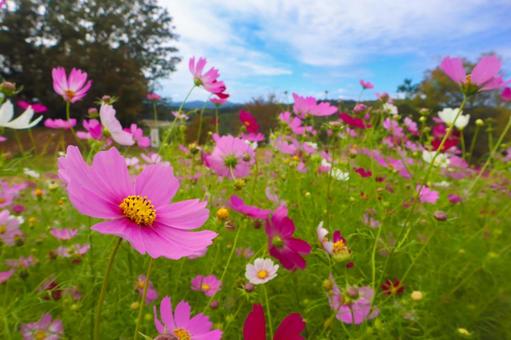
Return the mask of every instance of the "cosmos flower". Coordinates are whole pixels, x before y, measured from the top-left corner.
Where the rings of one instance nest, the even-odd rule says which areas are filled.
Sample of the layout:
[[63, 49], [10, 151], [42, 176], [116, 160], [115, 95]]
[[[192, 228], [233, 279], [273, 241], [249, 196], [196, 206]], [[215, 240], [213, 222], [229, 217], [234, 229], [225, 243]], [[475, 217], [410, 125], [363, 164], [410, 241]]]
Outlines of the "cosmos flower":
[[[266, 340], [266, 324], [265, 317], [262, 305], [256, 304], [252, 306], [252, 311], [248, 314], [243, 327], [243, 340]], [[305, 328], [305, 322], [299, 313], [291, 313], [283, 319], [277, 328], [273, 337], [273, 340], [304, 340], [305, 338], [301, 334]]]
[[270, 259], [256, 258], [253, 264], [249, 263], [246, 266], [245, 276], [249, 282], [255, 285], [263, 284], [269, 282], [277, 276], [279, 265], [274, 264], [272, 260]]
[[230, 199], [230, 205], [232, 209], [247, 216], [251, 218], [258, 219], [265, 219], [271, 214], [271, 210], [263, 209], [253, 206], [248, 205], [239, 197], [233, 194]]
[[426, 186], [418, 185], [416, 187], [416, 191], [419, 195], [419, 201], [423, 203], [434, 204], [438, 201], [439, 197], [439, 193], [437, 191], [433, 190]]
[[57, 119], [53, 119], [49, 118], [44, 121], [44, 126], [48, 128], [55, 129], [69, 129], [73, 128], [76, 124], [77, 120], [73, 118], [68, 119], [70, 120]]
[[191, 309], [189, 304], [185, 300], [178, 303], [174, 312], [173, 311], [170, 297], [167, 296], [162, 299], [160, 306], [160, 319], [155, 305], [153, 308], [155, 326], [159, 334], [162, 336], [168, 335], [168, 339], [178, 339], [189, 340], [197, 339], [220, 340], [222, 336], [222, 331], [220, 330], [212, 329], [213, 325], [209, 318], [203, 314], [201, 312], [192, 318], [190, 314]]
[[441, 120], [448, 125], [450, 125], [454, 124], [454, 125], [457, 129], [462, 130], [468, 125], [470, 119], [470, 115], [464, 115], [460, 113], [455, 122], [455, 119], [458, 114], [458, 109], [446, 108], [445, 107], [442, 111], [438, 112], [438, 115]]
[[84, 98], [92, 85], [92, 80], [87, 81], [87, 73], [79, 69], [73, 68], [68, 77], [64, 68], [62, 67], [57, 67], [52, 69], [53, 87], [55, 92], [61, 96], [67, 102], [74, 103]]
[[270, 218], [267, 218], [265, 230], [268, 238], [268, 246], [270, 255], [278, 259], [285, 268], [291, 271], [298, 269], [304, 269], [306, 266], [306, 262], [302, 255], [309, 254], [311, 251], [311, 247], [306, 241], [293, 237], [295, 230], [295, 226], [293, 222], [287, 215], [287, 208], [284, 206], [279, 206], [274, 212]]
[[54, 237], [59, 240], [69, 240], [75, 237], [78, 231], [77, 229], [56, 228], [55, 228], [50, 229], [50, 234]]
[[79, 260], [79, 258], [85, 255], [90, 249], [90, 245], [88, 244], [73, 244], [72, 246], [66, 247], [63, 246], [59, 247], [55, 250], [55, 254], [60, 257], [67, 258], [74, 258], [74, 260]]
[[383, 103], [382, 110], [394, 116], [398, 115], [398, 108], [394, 105], [388, 102], [384, 104]]
[[48, 312], [41, 317], [41, 319], [33, 323], [22, 324], [20, 331], [22, 336], [24, 340], [56, 340], [60, 339], [63, 335], [64, 331], [62, 321], [57, 319], [53, 320], [51, 315]]
[[138, 124], [133, 123], [132, 123], [129, 128], [123, 129], [127, 132], [131, 134], [133, 138], [137, 145], [141, 148], [146, 148], [150, 146], [151, 145], [151, 141], [149, 137], [145, 136], [144, 137], [143, 130], [136, 125]]
[[146, 99], [150, 101], [157, 101], [161, 100], [161, 96], [158, 95], [158, 94], [151, 92], [146, 95]]
[[0, 272], [0, 284], [2, 284], [6, 282], [6, 281], [10, 279], [15, 272], [14, 270], [8, 270], [10, 271], [6, 271]]
[[0, 213], [0, 247], [3, 243], [8, 246], [13, 246], [17, 240], [21, 240], [23, 238], [23, 234], [19, 227], [20, 223], [18, 219], [14, 216], [10, 215], [9, 210], [2, 210]]
[[367, 106], [364, 104], [362, 103], [358, 103], [354, 106], [353, 111], [355, 113], [361, 113], [367, 110]]
[[239, 112], [239, 118], [241, 122], [245, 128], [247, 132], [252, 133], [258, 133], [260, 128], [260, 127], [255, 118], [249, 111], [241, 110]]
[[116, 117], [116, 112], [112, 105], [106, 104], [102, 104], [99, 113], [101, 122], [105, 130], [105, 132], [109, 134], [115, 142], [121, 145], [129, 146], [134, 145], [135, 141], [132, 134], [126, 131], [124, 131], [120, 123]]
[[441, 62], [440, 67], [444, 73], [461, 86], [465, 94], [470, 95], [474, 94], [479, 91], [488, 91], [500, 88], [505, 84], [502, 77], [498, 75], [502, 64], [500, 59], [494, 55], [488, 55], [482, 57], [472, 71], [470, 75], [466, 74], [462, 58], [454, 57], [455, 58], [445, 57]]
[[511, 101], [511, 87], [505, 87], [501, 94], [501, 98], [502, 100], [507, 102]]
[[360, 80], [359, 82], [363, 89], [373, 89], [374, 87], [374, 86], [371, 82], [363, 80]]
[[382, 292], [386, 295], [400, 295], [404, 292], [405, 288], [403, 284], [396, 278], [392, 280], [388, 279], [381, 285]]
[[331, 105], [327, 102], [319, 103], [316, 102], [316, 98], [312, 97], [303, 97], [293, 92], [294, 104], [293, 109], [295, 113], [302, 118], [304, 118], [309, 115], [322, 117], [323, 116], [329, 116], [334, 114], [338, 111], [337, 107]]
[[35, 264], [38, 261], [32, 256], [30, 256], [26, 257], [22, 256], [17, 259], [8, 259], [4, 262], [12, 269], [21, 269], [23, 270], [28, 268]]
[[95, 156], [91, 166], [86, 163], [77, 147], [69, 145], [66, 155], [58, 159], [59, 176], [65, 184], [71, 202], [79, 212], [85, 215], [107, 220], [94, 225], [92, 229], [101, 233], [115, 235], [127, 240], [141, 255], [146, 253], [153, 258], [164, 257], [177, 260], [183, 257], [202, 256], [217, 234], [208, 230], [193, 232], [192, 230], [201, 227], [210, 215], [205, 203], [195, 199], [169, 203], [179, 188], [179, 184], [170, 165], [147, 165], [139, 175], [134, 177], [129, 174], [125, 160], [115, 148], [99, 152]]
[[12, 103], [7, 99], [0, 107], [0, 127], [15, 129], [27, 129], [32, 127], [38, 124], [44, 116], [41, 116], [31, 122], [34, 112], [33, 108], [30, 106], [20, 115], [16, 118], [12, 120], [14, 113], [14, 108]]
[[103, 132], [102, 126], [100, 122], [96, 119], [92, 119], [88, 120], [84, 120], [82, 121], [82, 125], [85, 129], [87, 131], [77, 131], [77, 137], [81, 139], [92, 139], [99, 140], [102, 138]]
[[363, 119], [355, 117], [350, 116], [350, 115], [344, 112], [339, 113], [339, 117], [343, 122], [351, 127], [355, 128], [364, 129], [369, 128], [372, 126], [370, 124], [366, 123]]
[[220, 106], [226, 103], [228, 99], [229, 95], [224, 94], [224, 95], [220, 97], [216, 96], [210, 98], [210, 102], [217, 106]]
[[[203, 88], [207, 91], [213, 94], [222, 94], [227, 89], [223, 81], [219, 81], [218, 79], [220, 75], [217, 69], [213, 67], [208, 70], [207, 72], [203, 73], [207, 60], [204, 58], [200, 57], [196, 63], [195, 57], [189, 58], [189, 70], [193, 76], [195, 85]], [[219, 96], [224, 98], [224, 95]]]
[[0, 179], [0, 208], [9, 207], [18, 196], [20, 192], [26, 188], [26, 184], [18, 185], [10, 185], [6, 182], [5, 182]]
[[358, 325], [367, 320], [370, 320], [374, 318], [379, 314], [379, 310], [371, 305], [374, 295], [374, 291], [370, 286], [362, 287], [348, 287], [343, 293], [338, 287], [331, 273], [329, 279], [329, 289], [327, 290], [327, 294], [330, 306], [336, 314], [336, 318], [344, 323]]
[[43, 113], [47, 111], [48, 109], [46, 106], [40, 103], [31, 103], [27, 101], [24, 100], [20, 100], [16, 103], [18, 107], [24, 110], [29, 109], [27, 108], [31, 107], [35, 113]]
[[[158, 293], [153, 284], [150, 280], [148, 283], [148, 288], [146, 294], [145, 301], [149, 304], [158, 298]], [[144, 289], [146, 282], [146, 276], [144, 275], [139, 275], [136, 282], [135, 287], [136, 290], [141, 297], [142, 297], [144, 290]]]
[[[444, 168], [448, 166], [449, 164], [449, 159], [448, 155], [443, 153], [439, 153], [436, 158], [434, 162], [434, 166], [438, 166]], [[434, 156], [436, 153], [436, 151], [423, 150], [422, 154], [422, 158], [425, 162], [430, 163], [433, 161]]]
[[193, 291], [199, 291], [203, 293], [209, 297], [213, 296], [220, 290], [222, 282], [214, 275], [209, 275], [205, 276], [201, 275], [197, 275], [193, 280], [192, 278], [191, 286]]
[[323, 226], [323, 221], [321, 221], [317, 228], [317, 236], [320, 243], [325, 251], [333, 257], [336, 261], [343, 262], [351, 257], [351, 251], [347, 245], [347, 241], [341, 234], [339, 230], [334, 231], [332, 240], [329, 240], [327, 236], [329, 232]]
[[255, 163], [255, 154], [253, 149], [242, 139], [229, 135], [220, 137], [214, 134], [215, 147], [212, 153], [206, 156], [206, 160], [209, 167], [219, 176], [229, 178], [243, 178], [249, 176], [252, 165]]

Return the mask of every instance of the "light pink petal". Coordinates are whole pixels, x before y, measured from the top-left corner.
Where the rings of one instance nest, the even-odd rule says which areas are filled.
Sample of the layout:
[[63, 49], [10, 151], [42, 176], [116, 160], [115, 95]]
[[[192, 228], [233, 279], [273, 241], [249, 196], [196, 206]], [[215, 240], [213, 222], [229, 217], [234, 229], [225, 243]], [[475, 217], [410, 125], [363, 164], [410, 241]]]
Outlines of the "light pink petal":
[[497, 75], [502, 65], [501, 61], [498, 57], [494, 55], [488, 56], [483, 56], [474, 68], [471, 75], [471, 81], [478, 85], [483, 85]]
[[440, 67], [444, 72], [446, 74], [454, 81], [460, 84], [465, 82], [466, 75], [463, 64], [463, 60], [460, 58], [456, 58], [446, 57], [441, 61]]
[[144, 169], [136, 178], [135, 183], [135, 191], [137, 195], [146, 196], [151, 200], [152, 204], [156, 207], [158, 212], [158, 207], [167, 205], [174, 196], [179, 187], [179, 182], [173, 173], [172, 167], [168, 165], [159, 164], [155, 165], [147, 165]]
[[191, 200], [187, 200], [171, 204], [167, 206], [157, 210], [157, 216], [158, 222], [166, 226], [178, 229], [184, 229], [184, 230], [197, 228], [203, 225], [208, 218], [209, 214], [209, 210], [206, 208], [207, 202], [195, 199]]
[[87, 79], [87, 73], [75, 68], [72, 68], [68, 79], [68, 83], [69, 89], [73, 91], [74, 92], [76, 92], [82, 88]]
[[207, 316], [206, 316], [201, 313], [199, 313], [190, 320], [187, 325], [187, 328], [194, 334], [201, 335], [199, 334], [207, 333], [212, 327], [212, 323]]
[[189, 304], [185, 301], [180, 301], [176, 307], [175, 312], [175, 323], [177, 328], [181, 328], [188, 329], [188, 325], [190, 321], [190, 311], [191, 309]]

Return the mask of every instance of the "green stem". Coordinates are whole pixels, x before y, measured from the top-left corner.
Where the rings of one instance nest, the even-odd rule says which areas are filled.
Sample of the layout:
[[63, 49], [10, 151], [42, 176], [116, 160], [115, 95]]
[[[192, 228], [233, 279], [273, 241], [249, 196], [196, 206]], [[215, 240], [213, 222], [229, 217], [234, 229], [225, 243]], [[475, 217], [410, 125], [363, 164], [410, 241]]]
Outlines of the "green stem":
[[101, 313], [108, 283], [111, 272], [116, 254], [122, 241], [119, 237], [117, 241], [116, 241], [111, 253], [103, 281], [103, 282], [98, 300], [95, 311], [94, 334], [93, 340], [100, 340], [100, 331]]
[[216, 105], [215, 114], [215, 125], [216, 123], [215, 130], [218, 135], [219, 133], [219, 112], [218, 105]]
[[495, 155], [502, 142], [511, 127], [511, 116], [510, 116], [506, 126], [503, 131], [499, 137], [496, 144], [493, 147], [488, 158], [476, 177], [470, 186], [468, 192], [470, 193], [484, 172], [485, 172], [491, 161]]
[[[174, 118], [174, 119], [171, 125], [167, 130], [164, 135], [164, 139], [160, 145], [160, 152], [161, 150], [161, 149], [168, 141], [178, 119]], [[193, 85], [185, 97], [178, 110], [178, 114], [180, 114], [185, 104], [192, 92], [196, 85]]]
[[273, 339], [273, 330], [272, 319], [271, 315], [270, 306], [266, 285], [263, 285], [263, 289], [265, 298], [266, 311], [268, 319], [269, 330], [270, 334], [270, 339]]
[[473, 154], [478, 136], [480, 130], [480, 126], [478, 125], [476, 125], [476, 129], [470, 145], [469, 154], [469, 160], [471, 161], [473, 157]]
[[147, 270], [145, 278], [143, 293], [141, 299], [139, 306], [138, 314], [135, 331], [133, 338], [135, 340], [138, 338], [139, 331], [142, 318], [143, 311], [146, 299], [147, 291], [149, 286], [150, 276], [153, 268], [154, 260], [151, 256], [150, 261]]

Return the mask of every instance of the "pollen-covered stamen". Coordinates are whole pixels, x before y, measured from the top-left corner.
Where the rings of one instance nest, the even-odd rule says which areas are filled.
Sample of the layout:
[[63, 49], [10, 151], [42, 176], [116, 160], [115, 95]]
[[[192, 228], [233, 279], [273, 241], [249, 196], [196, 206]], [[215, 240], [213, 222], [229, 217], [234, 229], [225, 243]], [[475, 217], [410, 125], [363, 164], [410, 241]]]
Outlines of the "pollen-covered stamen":
[[156, 217], [156, 211], [154, 206], [151, 202], [146, 196], [134, 195], [130, 195], [121, 202], [119, 206], [121, 209], [123, 214], [132, 221], [139, 225], [148, 226], [152, 225]]
[[467, 74], [465, 78], [466, 80], [466, 84], [471, 84], [471, 74]]
[[173, 330], [173, 334], [177, 337], [178, 340], [191, 340], [191, 337], [190, 333], [186, 330], [182, 328], [176, 328]]
[[257, 277], [260, 279], [264, 279], [268, 277], [269, 275], [267, 270], [262, 269], [257, 272]]
[[205, 292], [209, 291], [211, 287], [208, 284], [204, 283], [201, 286], [201, 290]]
[[66, 96], [69, 100], [71, 100], [75, 97], [76, 93], [74, 91], [70, 90], [65, 90], [64, 92]]
[[344, 251], [346, 249], [346, 245], [344, 241], [342, 239], [335, 242], [334, 241], [333, 247], [333, 251], [334, 253], [338, 253]]

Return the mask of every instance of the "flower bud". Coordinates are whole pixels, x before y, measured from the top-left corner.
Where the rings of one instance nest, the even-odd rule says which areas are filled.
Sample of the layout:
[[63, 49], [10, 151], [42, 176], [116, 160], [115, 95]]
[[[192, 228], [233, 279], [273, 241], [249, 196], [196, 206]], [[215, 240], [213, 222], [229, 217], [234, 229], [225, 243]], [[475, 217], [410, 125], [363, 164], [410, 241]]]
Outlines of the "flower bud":
[[477, 119], [475, 123], [476, 123], [476, 126], [480, 127], [484, 126], [484, 121], [481, 119]]
[[417, 301], [419, 301], [423, 299], [423, 293], [420, 291], [413, 291], [410, 296], [412, 300]]

